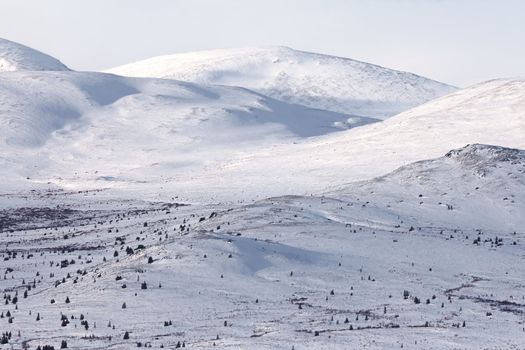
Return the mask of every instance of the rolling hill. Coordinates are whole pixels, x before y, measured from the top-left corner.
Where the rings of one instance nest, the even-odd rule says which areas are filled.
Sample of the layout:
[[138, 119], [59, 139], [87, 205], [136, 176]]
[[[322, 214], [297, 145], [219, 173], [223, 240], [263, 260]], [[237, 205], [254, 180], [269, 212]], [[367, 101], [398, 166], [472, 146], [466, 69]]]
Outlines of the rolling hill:
[[55, 178], [96, 174], [96, 178], [128, 179], [137, 171], [146, 170], [144, 181], [176, 173], [182, 168], [196, 169], [219, 160], [224, 160], [240, 150], [260, 147], [333, 132], [375, 121], [369, 118], [359, 118], [328, 111], [316, 110], [276, 100], [242, 88], [223, 86], [206, 86], [170, 80], [129, 78], [104, 73], [43, 71], [0, 72], [0, 160], [7, 184], [12, 179], [38, 178], [37, 174], [47, 174]]
[[[233, 160], [215, 169], [209, 169], [210, 173], [220, 174], [219, 178], [228, 178], [241, 171], [244, 177], [239, 177], [242, 193], [255, 192], [261, 187], [272, 189], [266, 195], [276, 195], [280, 193], [299, 194], [309, 194], [321, 191], [327, 186], [335, 189], [349, 182], [369, 179], [386, 174], [401, 166], [421, 160], [439, 157], [451, 150], [477, 143], [525, 149], [525, 79], [516, 78], [494, 80], [466, 88], [402, 113], [382, 122], [363, 126], [355, 129], [316, 138], [303, 140], [292, 145], [282, 145], [258, 151]], [[276, 159], [287, 167], [272, 167]], [[208, 186], [215, 182], [214, 177], [210, 176]]]
[[367, 63], [345, 58], [299, 51], [284, 47], [257, 47], [253, 48], [228, 49], [192, 52], [156, 57], [110, 69], [108, 72], [127, 76], [167, 78], [193, 82], [206, 85], [214, 84], [240, 86], [253, 90], [282, 101], [301, 104], [312, 108], [329, 110], [346, 114], [384, 119], [400, 112], [456, 90], [456, 88], [411, 73], [396, 71]]

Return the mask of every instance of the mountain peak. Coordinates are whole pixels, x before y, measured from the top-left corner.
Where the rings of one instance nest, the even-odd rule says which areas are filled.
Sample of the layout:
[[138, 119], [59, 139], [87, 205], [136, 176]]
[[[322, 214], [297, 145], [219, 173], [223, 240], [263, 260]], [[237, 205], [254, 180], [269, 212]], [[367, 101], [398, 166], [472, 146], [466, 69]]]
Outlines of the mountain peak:
[[525, 151], [517, 149], [485, 144], [470, 144], [461, 148], [449, 151], [445, 156], [445, 157], [453, 159], [466, 165], [488, 165], [502, 162], [509, 163], [521, 163], [525, 164]]
[[39, 51], [15, 42], [0, 38], [0, 72], [5, 71], [63, 71], [70, 69], [53, 57]]

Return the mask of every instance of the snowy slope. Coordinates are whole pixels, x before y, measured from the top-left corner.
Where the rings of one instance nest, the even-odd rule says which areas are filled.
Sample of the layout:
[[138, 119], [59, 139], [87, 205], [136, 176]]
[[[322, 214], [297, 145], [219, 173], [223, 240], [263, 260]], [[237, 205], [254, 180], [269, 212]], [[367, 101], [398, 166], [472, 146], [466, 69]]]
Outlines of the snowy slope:
[[97, 188], [110, 186], [153, 196], [185, 195], [188, 200], [208, 201], [253, 199], [285, 194], [311, 194], [337, 188], [353, 181], [365, 180], [380, 176], [408, 163], [438, 157], [452, 149], [478, 143], [525, 149], [525, 79], [494, 80], [461, 90], [402, 113], [382, 122], [336, 133], [331, 132], [372, 121], [337, 113], [311, 109], [277, 100], [243, 88], [213, 85], [207, 86], [168, 79], [130, 78], [101, 73], [68, 72], [2, 72], [0, 82], [0, 171], [5, 189], [21, 183], [24, 187], [49, 184], [71, 188]]
[[[334, 188], [349, 182], [369, 179], [383, 175], [411, 162], [438, 157], [449, 151], [469, 144], [478, 143], [525, 149], [525, 79], [502, 79], [479, 84], [462, 90], [403, 113], [382, 122], [322, 137], [304, 140], [292, 145], [282, 145], [247, 154], [209, 171], [216, 177], [206, 177], [207, 186], [223, 186], [216, 178], [234, 178], [235, 173], [242, 172], [238, 185], [244, 193], [257, 194], [260, 187], [267, 189], [266, 196], [284, 194], [308, 194], [321, 191], [328, 186]], [[272, 167], [276, 160], [287, 167]], [[197, 182], [191, 183], [200, 186]]]
[[441, 156], [450, 150], [474, 143], [480, 143], [525, 149], [525, 81], [520, 79], [497, 80], [473, 86], [406, 112], [382, 122], [323, 136], [301, 138], [340, 129], [333, 124], [346, 120], [347, 116], [324, 111], [310, 110], [268, 98], [241, 88], [222, 86], [202, 87], [194, 84], [168, 80], [125, 78], [99, 73], [43, 72], [3, 72], [1, 128], [3, 146], [1, 150], [2, 169], [8, 188], [23, 179], [24, 186], [50, 182], [57, 185], [78, 188], [117, 186], [142, 193], [146, 188], [153, 197], [168, 194], [161, 187], [179, 195], [186, 195], [188, 200], [231, 200], [260, 198], [285, 194], [311, 194], [340, 186], [352, 181], [364, 180], [383, 175], [407, 163]]
[[[107, 191], [39, 191], [2, 197], [9, 205], [0, 212], [0, 242], [9, 249], [1, 250], [0, 269], [6, 273], [2, 288], [7, 303], [2, 307], [1, 329], [13, 333], [8, 345], [16, 349], [48, 344], [58, 347], [64, 339], [70, 348], [95, 349], [126, 349], [150, 345], [154, 348], [176, 348], [179, 342], [189, 348], [282, 349], [339, 349], [349, 347], [387, 350], [401, 348], [437, 350], [519, 349], [524, 342], [525, 289], [523, 285], [525, 237], [523, 229], [525, 152], [488, 145], [472, 145], [450, 152], [444, 157], [411, 164], [383, 177], [364, 183], [346, 185], [345, 189], [322, 196], [280, 196], [245, 205], [181, 205], [174, 197], [168, 202], [150, 203], [138, 200], [120, 200]], [[437, 203], [438, 198], [453, 208]]]
[[397, 71], [366, 63], [344, 58], [299, 51], [284, 47], [269, 47], [265, 48], [246, 48], [217, 50], [194, 52], [157, 57], [111, 69], [109, 72], [127, 76], [169, 78], [205, 84], [220, 84], [246, 87], [277, 99], [316, 108], [349, 114], [379, 118], [385, 118], [453, 91], [454, 87], [434, 81], [409, 73]]
[[219, 86], [202, 87], [198, 85], [171, 80], [126, 78], [104, 73], [58, 72], [5, 72], [0, 74], [0, 159], [6, 179], [34, 178], [36, 172], [47, 178], [69, 177], [78, 174], [95, 177], [128, 178], [138, 169], [133, 181], [146, 181], [178, 172], [179, 168], [189, 168], [193, 171], [215, 160], [225, 160], [238, 150], [291, 141], [297, 139], [337, 131], [374, 120], [308, 108], [275, 100], [242, 88]]
[[70, 70], [58, 60], [48, 55], [26, 46], [1, 38], [0, 39], [0, 72], [7, 71], [44, 71], [48, 70], [53, 71], [59, 71]]
[[460, 228], [480, 228], [506, 232], [521, 231], [525, 225], [525, 218], [522, 214], [525, 210], [525, 151], [487, 145], [473, 144], [449, 152], [442, 157], [409, 164], [378, 178], [345, 186], [330, 193], [333, 196], [348, 198], [365, 198], [371, 203], [366, 206], [376, 207], [375, 214], [370, 214], [370, 219], [378, 213], [390, 212], [392, 216], [412, 218], [421, 225], [434, 227], [445, 226]]

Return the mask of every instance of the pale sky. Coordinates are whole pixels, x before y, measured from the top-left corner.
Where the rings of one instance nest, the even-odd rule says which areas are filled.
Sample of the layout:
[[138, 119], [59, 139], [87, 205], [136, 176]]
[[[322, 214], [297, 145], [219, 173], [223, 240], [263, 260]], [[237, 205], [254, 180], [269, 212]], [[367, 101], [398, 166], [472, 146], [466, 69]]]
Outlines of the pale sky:
[[205, 49], [250, 46], [283, 45], [297, 49], [348, 57], [396, 69], [412, 72], [445, 82], [461, 86], [499, 77], [525, 76], [525, 0], [141, 0], [87, 0], [83, 1], [63, 0], [0, 0], [0, 37], [19, 42], [53, 55], [75, 70], [100, 70], [158, 55]]

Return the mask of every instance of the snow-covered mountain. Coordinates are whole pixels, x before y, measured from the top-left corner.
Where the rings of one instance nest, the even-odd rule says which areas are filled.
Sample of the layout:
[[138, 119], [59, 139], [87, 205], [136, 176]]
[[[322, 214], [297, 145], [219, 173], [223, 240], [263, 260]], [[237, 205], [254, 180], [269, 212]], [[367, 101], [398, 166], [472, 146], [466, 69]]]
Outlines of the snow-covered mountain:
[[53, 71], [58, 71], [69, 70], [65, 65], [58, 60], [48, 55], [24, 45], [1, 38], [0, 39], [0, 72], [7, 71], [44, 71], [48, 70]]
[[266, 196], [313, 193], [340, 186], [351, 181], [364, 180], [385, 174], [404, 164], [440, 156], [450, 150], [473, 142], [525, 149], [525, 122], [523, 114], [525, 103], [525, 80], [517, 79], [498, 80], [476, 85], [423, 105], [382, 122], [323, 136], [300, 138], [336, 130], [349, 117], [331, 112], [307, 109], [303, 106], [284, 103], [244, 89], [225, 86], [202, 86], [173, 80], [126, 78], [100, 73], [55, 72], [4, 72], [0, 84], [2, 137], [1, 160], [6, 187], [12, 186], [9, 180], [31, 184], [52, 182], [61, 186], [88, 187], [106, 186], [147, 187], [156, 195], [166, 192], [156, 190], [159, 186], [190, 195], [191, 199], [209, 199], [262, 198]]
[[[351, 125], [352, 118], [341, 114], [320, 110], [315, 110], [274, 100], [241, 88], [215, 86], [203, 87], [194, 84], [167, 80], [126, 78], [103, 73], [77, 72], [16, 72], [2, 74], [0, 85], [2, 140], [3, 144], [33, 147], [42, 146], [57, 133], [64, 134], [81, 126], [92, 127], [97, 123], [103, 123], [105, 128], [111, 128], [113, 124], [122, 122], [133, 113], [137, 119], [114, 129], [117, 138], [130, 133], [125, 127], [139, 127], [136, 132], [147, 134], [148, 130], [144, 129], [147, 124], [156, 129], [159, 136], [166, 133], [171, 134], [173, 143], [196, 139], [211, 142], [217, 138], [232, 144], [239, 138], [257, 139], [256, 134], [271, 136], [283, 135], [305, 137], [341, 130]], [[105, 114], [104, 118], [98, 119], [97, 114]], [[366, 117], [355, 121], [368, 122]], [[236, 129], [243, 129], [242, 133], [235, 134]], [[209, 128], [215, 128], [215, 132], [207, 132]], [[249, 129], [253, 130], [251, 136], [247, 134]]]
[[439, 157], [450, 150], [476, 143], [496, 145], [525, 150], [525, 79], [501, 79], [475, 85], [405, 112], [381, 122], [326, 136], [298, 141], [293, 144], [285, 144], [252, 151], [216, 167], [210, 165], [197, 182], [189, 179], [185, 185], [198, 189], [200, 182], [206, 182], [206, 188], [220, 188], [224, 185], [220, 179], [235, 178], [240, 191], [229, 190], [239, 196], [260, 194], [260, 188], [264, 188], [266, 196], [283, 194], [309, 194], [321, 191], [329, 186], [335, 189], [349, 182], [369, 179], [386, 174], [403, 165], [421, 160]]
[[280, 100], [304, 105], [313, 108], [329, 110], [342, 113], [383, 119], [433, 99], [454, 91], [454, 87], [424, 78], [410, 73], [397, 71], [350, 59], [294, 50], [286, 47], [273, 47], [259, 48], [248, 48], [213, 50], [185, 53], [156, 57], [110, 69], [109, 72], [126, 76], [168, 78], [205, 84], [214, 84], [242, 86]]
[[[124, 77], [105, 73], [25, 70], [0, 72], [0, 260], [2, 304], [0, 311], [0, 349], [115, 349], [145, 348], [254, 349], [420, 349], [437, 350], [520, 349], [525, 342], [525, 299], [523, 254], [525, 247], [525, 79], [495, 80], [467, 88], [381, 121], [303, 106], [329, 102], [337, 74], [355, 69], [363, 74], [363, 95], [370, 95], [370, 112], [400, 109], [401, 102], [376, 103], [397, 89], [410, 100], [428, 88], [428, 81], [411, 76], [417, 84], [403, 91], [397, 83], [408, 75], [343, 59], [273, 49], [261, 53], [250, 68], [238, 56], [227, 62], [243, 63], [237, 81], [263, 82], [252, 74], [260, 67], [275, 73], [266, 61], [269, 52], [288, 52], [271, 63], [298, 76], [314, 70], [328, 80], [302, 81], [304, 92], [270, 81], [298, 94], [296, 99], [233, 86], [232, 69], [197, 83], [169, 79]], [[317, 91], [326, 100], [309, 98], [319, 81], [329, 89]], [[36, 62], [30, 49], [22, 52], [18, 62]]]
[[7, 179], [33, 177], [43, 172], [60, 177], [78, 174], [99, 174], [102, 178], [129, 179], [131, 170], [149, 173], [142, 181], [150, 177], [168, 176], [188, 167], [194, 170], [218, 160], [223, 161], [239, 150], [293, 141], [291, 140], [328, 133], [375, 121], [368, 118], [359, 118], [328, 111], [310, 109], [303, 106], [286, 103], [240, 88], [224, 86], [203, 86], [171, 80], [128, 78], [102, 73], [78, 72], [47, 72], [24, 71], [0, 73], [0, 161], [4, 165], [0, 171], [16, 172], [4, 175]]

